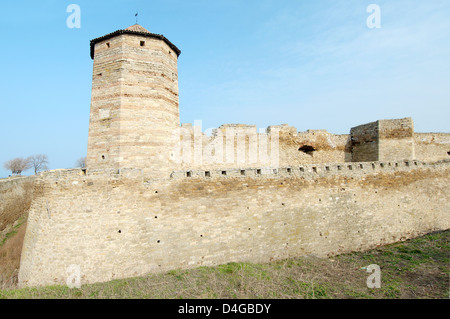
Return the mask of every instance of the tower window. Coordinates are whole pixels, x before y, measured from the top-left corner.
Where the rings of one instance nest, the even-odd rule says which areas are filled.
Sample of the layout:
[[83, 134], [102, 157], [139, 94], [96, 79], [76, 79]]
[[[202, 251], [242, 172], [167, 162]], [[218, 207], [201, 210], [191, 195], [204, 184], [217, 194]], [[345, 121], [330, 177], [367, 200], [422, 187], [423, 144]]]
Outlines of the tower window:
[[145, 46], [145, 41], [140, 41], [140, 45], [141, 47]]
[[110, 43], [108, 41], [106, 44], [107, 48], [110, 48]]

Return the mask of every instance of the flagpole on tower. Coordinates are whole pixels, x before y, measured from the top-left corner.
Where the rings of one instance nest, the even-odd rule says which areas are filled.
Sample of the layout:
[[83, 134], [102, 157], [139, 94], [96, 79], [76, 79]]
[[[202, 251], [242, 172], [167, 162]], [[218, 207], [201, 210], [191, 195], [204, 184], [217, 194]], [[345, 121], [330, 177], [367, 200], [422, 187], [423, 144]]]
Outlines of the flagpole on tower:
[[136, 19], [136, 24], [138, 24], [138, 11], [135, 15]]

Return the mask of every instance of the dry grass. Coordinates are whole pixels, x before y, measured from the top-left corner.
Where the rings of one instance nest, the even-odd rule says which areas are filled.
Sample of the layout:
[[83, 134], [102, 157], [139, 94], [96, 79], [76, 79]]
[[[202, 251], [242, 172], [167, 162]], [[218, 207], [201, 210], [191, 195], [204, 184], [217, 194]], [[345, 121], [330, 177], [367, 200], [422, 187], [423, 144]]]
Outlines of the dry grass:
[[0, 289], [5, 289], [9, 288], [16, 287], [18, 280], [18, 272], [20, 265], [20, 260], [23, 243], [26, 227], [26, 222], [17, 227], [17, 232], [8, 239], [4, 244], [0, 246]]
[[4, 289], [17, 286], [18, 272], [20, 264], [20, 259], [26, 227], [26, 222], [29, 209], [32, 201], [34, 184], [33, 178], [18, 178], [2, 182], [7, 184], [3, 184], [0, 195], [0, 288]]
[[[0, 291], [0, 298], [68, 298], [109, 299], [113, 298], [158, 299], [332, 299], [410, 298], [448, 299], [449, 293], [450, 230], [429, 235], [405, 242], [378, 248], [370, 251], [337, 256], [331, 259], [321, 259], [313, 257], [303, 257], [264, 264], [234, 263], [212, 267], [202, 267], [190, 270], [175, 270], [162, 274], [154, 274], [143, 277], [117, 280], [104, 283], [84, 285], [79, 289], [71, 289], [66, 286], [58, 286], [9, 290]], [[368, 273], [361, 268], [372, 264], [380, 265], [382, 273], [382, 284], [380, 289], [369, 289], [366, 284]]]

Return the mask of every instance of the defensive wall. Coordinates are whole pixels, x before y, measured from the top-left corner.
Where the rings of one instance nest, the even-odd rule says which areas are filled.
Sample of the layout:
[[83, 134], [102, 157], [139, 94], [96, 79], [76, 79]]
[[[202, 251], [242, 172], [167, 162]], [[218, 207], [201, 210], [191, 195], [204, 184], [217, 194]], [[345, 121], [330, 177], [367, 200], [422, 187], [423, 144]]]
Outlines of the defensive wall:
[[91, 40], [91, 57], [93, 61], [92, 93], [86, 169], [49, 171], [36, 176], [22, 253], [19, 282], [22, 286], [65, 284], [73, 265], [80, 270], [82, 283], [90, 283], [175, 269], [242, 261], [260, 262], [305, 255], [325, 256], [374, 247], [449, 227], [448, 201], [448, 182], [450, 134], [415, 134], [412, 119], [382, 120], [353, 128], [349, 134], [336, 135], [323, 130], [300, 132], [288, 125], [271, 126], [261, 132], [251, 125], [228, 124], [206, 133], [196, 124], [180, 124], [177, 63], [181, 51], [164, 36], [152, 33], [138, 24]]
[[68, 267], [78, 265], [83, 284], [170, 270], [242, 261], [261, 262], [306, 255], [326, 256], [371, 248], [431, 232], [450, 228], [448, 179], [449, 161], [428, 163], [415, 160], [381, 162], [321, 163], [275, 168], [188, 170], [175, 171], [167, 178], [154, 178], [145, 175], [141, 169], [71, 170], [59, 170], [42, 173], [36, 177], [33, 202], [29, 214], [27, 230], [23, 248], [19, 278], [21, 286], [66, 284]]

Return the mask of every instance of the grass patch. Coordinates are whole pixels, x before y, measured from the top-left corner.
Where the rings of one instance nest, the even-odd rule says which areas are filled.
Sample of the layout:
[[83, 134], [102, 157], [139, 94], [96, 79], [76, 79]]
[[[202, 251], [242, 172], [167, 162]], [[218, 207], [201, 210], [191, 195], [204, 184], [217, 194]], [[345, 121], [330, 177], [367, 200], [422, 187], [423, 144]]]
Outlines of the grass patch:
[[[214, 267], [201, 267], [189, 270], [173, 270], [163, 274], [152, 274], [142, 277], [116, 280], [104, 283], [84, 285], [79, 289], [70, 289], [65, 286], [0, 290], [0, 298], [46, 298], [91, 299], [114, 298], [197, 299], [340, 299], [344, 298], [359, 299], [409, 299], [425, 298], [430, 299], [447, 299], [449, 294], [449, 277], [450, 231], [432, 234], [397, 244], [389, 245], [368, 251], [342, 255], [326, 259], [311, 257], [296, 258], [264, 264], [241, 263], [231, 263]], [[365, 283], [369, 274], [362, 268], [375, 263], [381, 267], [381, 289], [369, 289]]]

